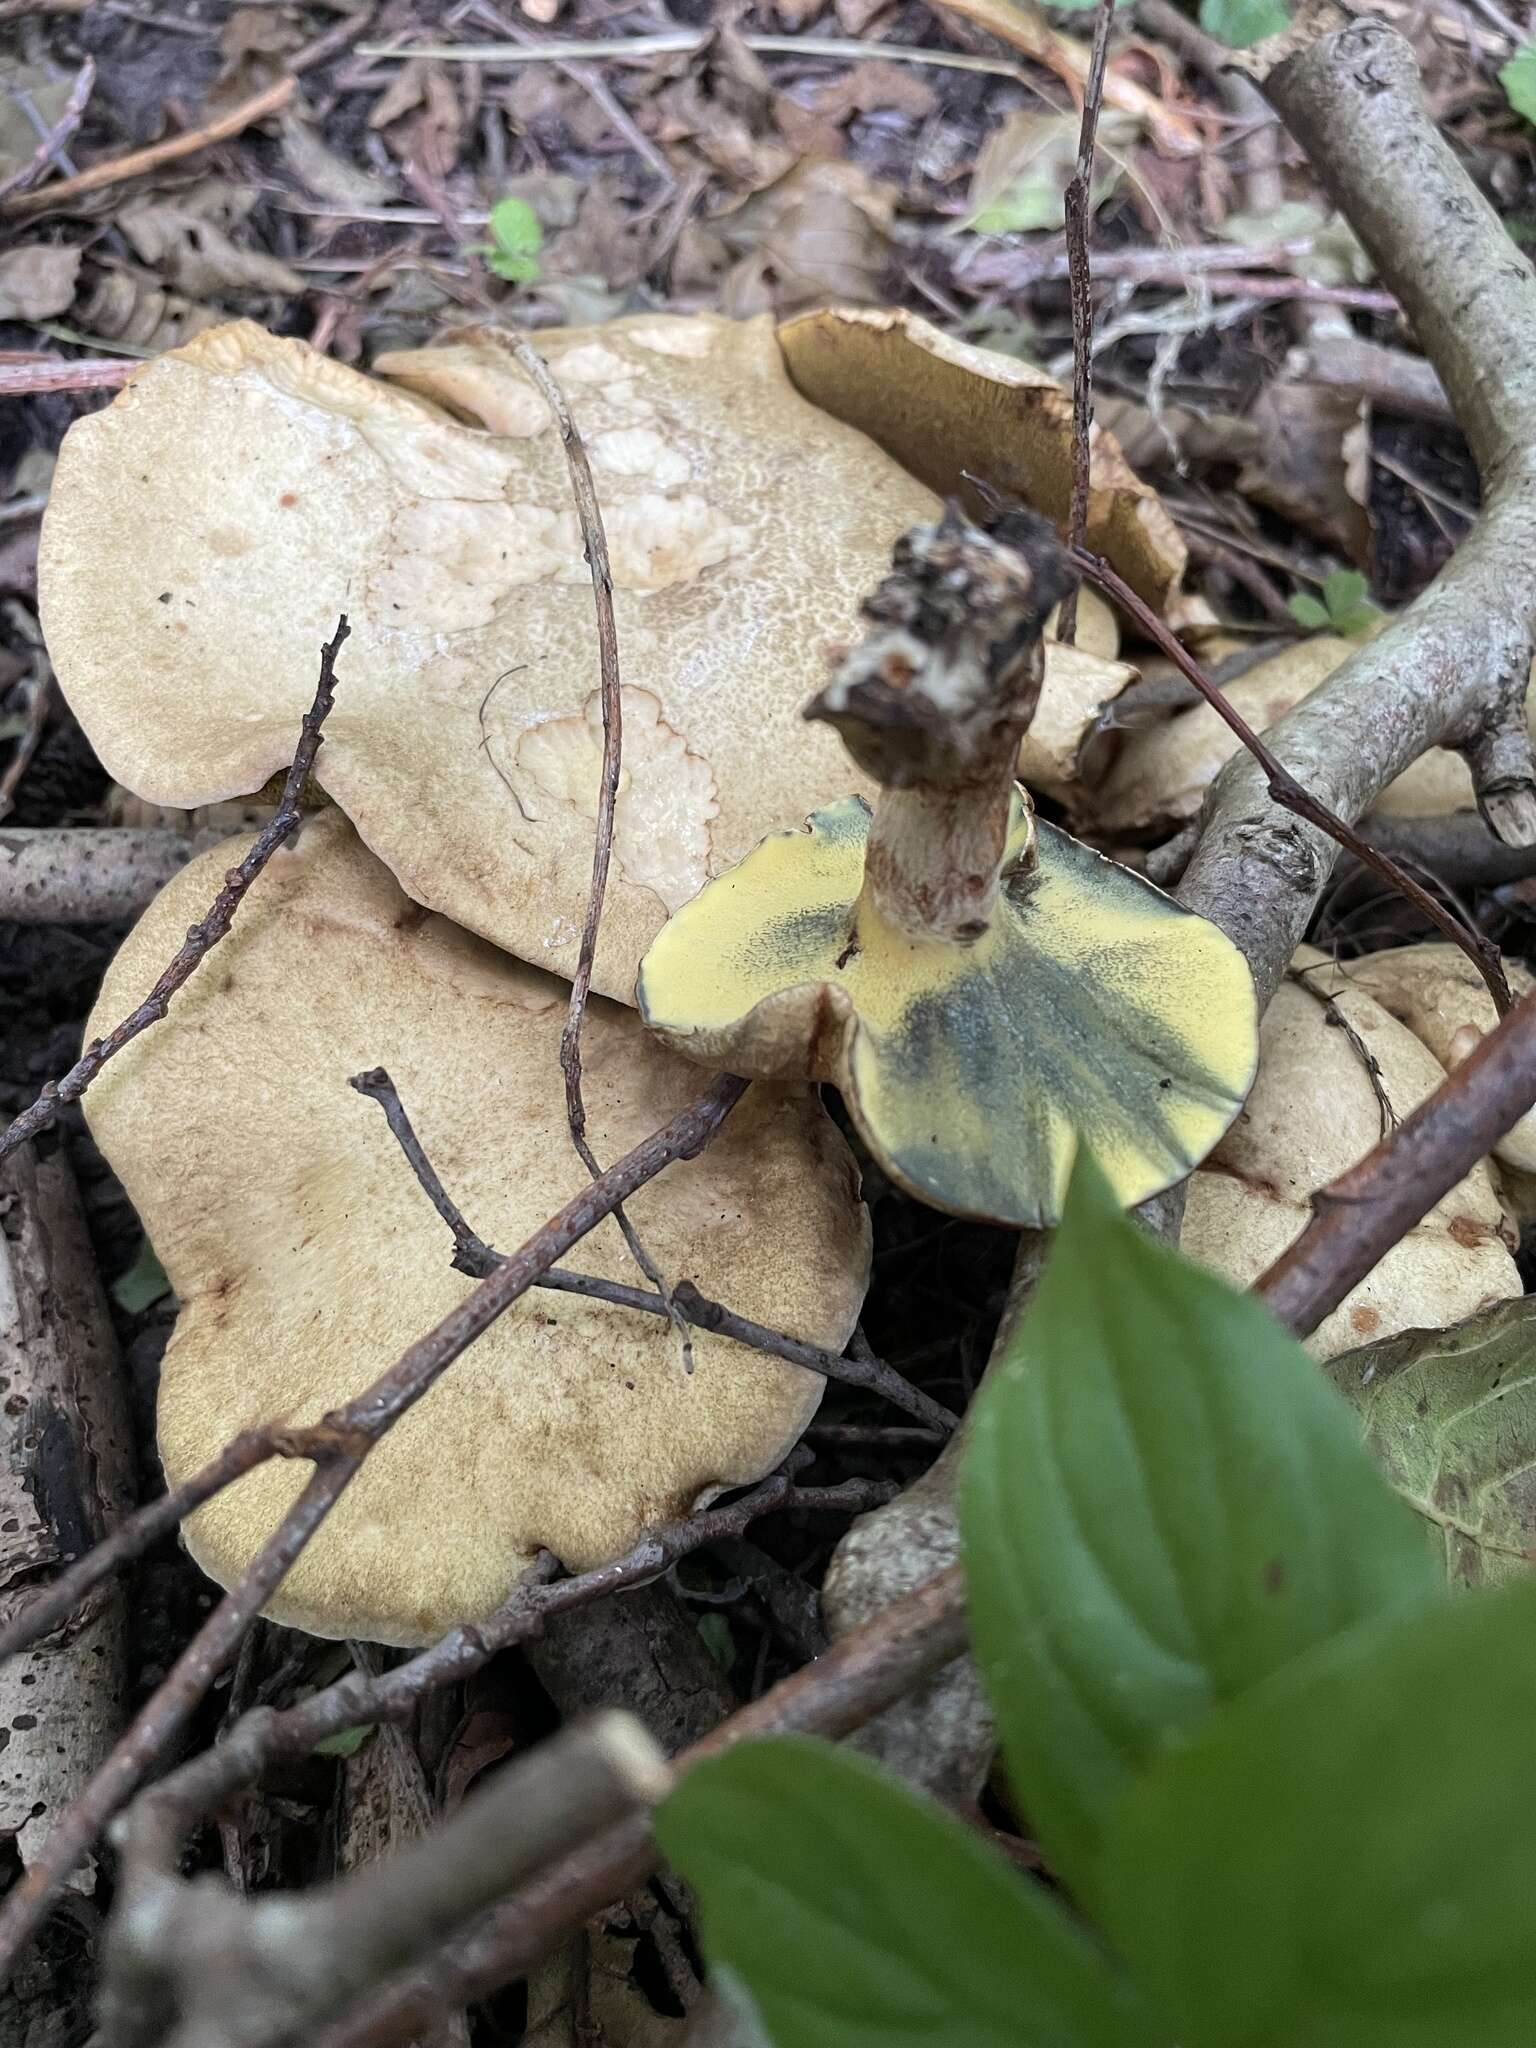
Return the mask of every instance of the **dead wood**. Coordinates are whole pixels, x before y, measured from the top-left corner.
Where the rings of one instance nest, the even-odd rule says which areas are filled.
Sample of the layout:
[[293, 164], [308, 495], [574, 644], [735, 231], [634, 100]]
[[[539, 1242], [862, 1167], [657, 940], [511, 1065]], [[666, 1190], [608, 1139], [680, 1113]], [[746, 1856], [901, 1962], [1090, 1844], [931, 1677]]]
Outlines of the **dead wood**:
[[0, 828], [0, 922], [31, 924], [81, 924], [114, 923], [136, 918], [165, 884], [203, 846], [201, 840], [171, 829], [77, 828]]

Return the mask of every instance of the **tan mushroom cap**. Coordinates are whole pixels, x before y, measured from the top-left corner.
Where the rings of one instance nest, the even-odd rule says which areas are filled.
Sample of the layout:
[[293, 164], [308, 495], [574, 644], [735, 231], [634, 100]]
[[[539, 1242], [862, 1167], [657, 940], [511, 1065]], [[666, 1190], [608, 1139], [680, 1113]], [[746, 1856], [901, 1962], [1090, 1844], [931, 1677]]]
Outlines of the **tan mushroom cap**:
[[[1375, 952], [1310, 974], [1310, 984], [1331, 995], [1344, 985], [1363, 989], [1418, 1037], [1447, 1071], [1453, 1071], [1467, 1059], [1498, 1021], [1495, 1002], [1476, 966], [1461, 949], [1448, 943], [1422, 943]], [[1504, 1164], [1536, 1174], [1536, 1109], [1522, 1117], [1494, 1147], [1494, 1155]], [[1515, 961], [1506, 961], [1504, 972], [1517, 999], [1536, 989], [1536, 977]]]
[[[316, 775], [411, 896], [535, 964], [573, 973], [591, 863], [601, 749], [594, 607], [559, 434], [531, 382], [493, 345], [446, 347], [385, 359], [395, 383], [360, 375], [296, 342], [236, 321], [148, 364], [106, 409], [75, 423], [60, 460], [41, 550], [40, 582], [48, 642], [66, 693], [110, 773], [147, 800], [189, 807], [257, 789], [290, 758], [322, 642], [344, 610], [354, 626]], [[798, 716], [903, 529], [936, 509], [930, 490], [864, 437], [795, 392], [771, 322], [644, 316], [539, 338], [580, 422], [605, 514], [624, 682], [624, 767], [595, 987], [629, 1002], [640, 956], [667, 916], [771, 829], [850, 787], [837, 739]]]
[[[182, 1305], [163, 1368], [159, 1415], [161, 1457], [175, 1486], [247, 1425], [310, 1422], [365, 1387], [468, 1292], [471, 1283], [448, 1268], [448, 1236], [406, 1166], [378, 1108], [346, 1086], [350, 1073], [386, 1064], [446, 1184], [490, 1241], [511, 1250], [585, 1183], [565, 1131], [557, 1053], [567, 988], [413, 905], [333, 809], [307, 823], [296, 851], [277, 855], [225, 941], [159, 1024], [114, 1061], [91, 1094], [90, 1127], [136, 1204]], [[495, 1607], [542, 1545], [576, 1568], [622, 1552], [644, 1528], [771, 1469], [800, 1436], [821, 1398], [818, 1376], [700, 1332], [690, 1378], [664, 1320], [542, 1290], [519, 1300], [381, 1443], [268, 1608], [274, 1619], [318, 1633], [416, 1645]], [[811, 1341], [840, 1348], [852, 1331], [868, 1276], [868, 1227], [849, 1150], [811, 1093], [754, 1086], [701, 1159], [669, 1168], [628, 1210], [666, 1274]], [[699, 1092], [699, 1070], [652, 1044], [632, 1011], [595, 998], [583, 1040], [591, 1142], [602, 1161], [614, 1160]], [[111, 966], [90, 1031], [100, 1030], [138, 998], [212, 894], [232, 854], [223, 847], [197, 860], [156, 899]], [[235, 1579], [297, 1493], [308, 1469], [283, 1462], [262, 1467], [199, 1511], [186, 1530], [193, 1556], [222, 1584]], [[634, 1283], [635, 1271], [611, 1221], [583, 1241], [572, 1266]]]
[[[1374, 1147], [1383, 1134], [1383, 1110], [1362, 1055], [1375, 1059], [1381, 1091], [1399, 1119], [1442, 1083], [1446, 1071], [1418, 1038], [1369, 995], [1346, 984], [1335, 1003], [1350, 1029], [1330, 1023], [1325, 1000], [1288, 978], [1274, 997], [1261, 1026], [1258, 1074], [1244, 1111], [1189, 1185], [1180, 1245], [1190, 1256], [1246, 1289], [1306, 1226], [1312, 1195]], [[1406, 1328], [1441, 1328], [1524, 1290], [1505, 1241], [1503, 1212], [1488, 1165], [1484, 1161], [1428, 1213], [1308, 1339], [1308, 1348], [1322, 1358]], [[1305, 948], [1293, 963], [1308, 979], [1330, 986], [1331, 968], [1322, 955]]]
[[[1210, 705], [1201, 704], [1176, 714], [1162, 723], [1129, 735], [1092, 799], [1093, 822], [1106, 833], [1140, 834], [1182, 823], [1198, 814], [1212, 780], [1240, 748], [1231, 730]], [[1315, 691], [1361, 644], [1335, 635], [1321, 634], [1303, 640], [1258, 663], [1223, 687], [1225, 697], [1255, 731], [1262, 733]], [[1475, 807], [1472, 777], [1461, 756], [1445, 748], [1431, 749], [1387, 787], [1373, 807], [1378, 813], [1414, 817], [1438, 816]], [[1536, 736], [1536, 687], [1526, 701]]]

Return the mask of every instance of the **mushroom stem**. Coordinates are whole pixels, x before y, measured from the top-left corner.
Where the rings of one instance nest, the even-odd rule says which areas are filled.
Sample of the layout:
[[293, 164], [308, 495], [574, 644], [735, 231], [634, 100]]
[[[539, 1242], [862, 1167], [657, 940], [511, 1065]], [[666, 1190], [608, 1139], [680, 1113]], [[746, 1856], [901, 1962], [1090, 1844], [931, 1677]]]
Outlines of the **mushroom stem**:
[[893, 570], [862, 607], [868, 630], [805, 713], [834, 725], [856, 763], [884, 787], [868, 837], [862, 901], [910, 939], [966, 944], [982, 936], [990, 921], [1009, 844], [1018, 746], [1036, 710], [1043, 674], [1043, 622], [1075, 580], [1053, 526], [1021, 507], [1000, 499], [988, 505], [988, 525], [974, 525], [951, 500], [940, 522], [913, 528], [894, 549]]

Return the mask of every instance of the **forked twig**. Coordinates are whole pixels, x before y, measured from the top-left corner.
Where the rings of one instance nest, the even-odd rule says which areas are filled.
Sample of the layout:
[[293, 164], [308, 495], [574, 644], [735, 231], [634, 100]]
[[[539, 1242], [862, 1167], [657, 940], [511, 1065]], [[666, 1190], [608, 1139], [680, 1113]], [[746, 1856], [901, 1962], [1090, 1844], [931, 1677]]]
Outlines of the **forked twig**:
[[[540, 392], [559, 427], [593, 589], [598, 641], [603, 747], [591, 877], [560, 1051], [569, 1130], [574, 1148], [594, 1179], [602, 1170], [588, 1142], [582, 1084], [581, 1038], [611, 860], [615, 812], [622, 765], [622, 700], [610, 559], [595, 485], [585, 447], [563, 391], [542, 355], [519, 333], [486, 325], [454, 330], [456, 340], [490, 345], [511, 355]], [[614, 1218], [637, 1265], [659, 1295], [679, 1336], [685, 1371], [692, 1369], [692, 1352], [686, 1324], [659, 1267], [621, 1207]]]
[[39, 656], [41, 665], [35, 676], [24, 727], [17, 740], [16, 748], [0, 779], [0, 822], [14, 809], [16, 793], [43, 739], [54, 696], [53, 675], [45, 657]]
[[38, 1099], [0, 1134], [0, 1160], [56, 1121], [62, 1108], [82, 1096], [108, 1061], [152, 1024], [164, 1019], [173, 997], [190, 978], [208, 952], [226, 936], [244, 896], [273, 855], [299, 825], [301, 796], [322, 741], [322, 727], [334, 701], [336, 656], [351, 632], [345, 615], [321, 651], [319, 679], [313, 703], [303, 719], [300, 738], [276, 810], [236, 866], [227, 871], [223, 885], [206, 915], [188, 929], [186, 938], [145, 999], [103, 1039], [94, 1040], [66, 1075], [46, 1085]]
[[[958, 1425], [958, 1418], [879, 1359], [840, 1356], [740, 1315], [703, 1295], [685, 1279], [673, 1290], [673, 1304], [691, 1324], [818, 1373], [827, 1378], [873, 1392], [947, 1437]], [[453, 1237], [453, 1268], [477, 1279], [496, 1269], [504, 1256], [476, 1233], [444, 1187], [386, 1070], [378, 1068], [352, 1078], [351, 1086], [379, 1104], [409, 1167]], [[668, 1316], [671, 1308], [661, 1296], [595, 1276], [575, 1273], [556, 1267], [543, 1274], [537, 1286], [587, 1297], [645, 1313]]]
[[1497, 947], [1458, 918], [1386, 853], [1370, 844], [1301, 785], [1205, 673], [1198, 661], [1159, 617], [1105, 561], [1085, 549], [1073, 549], [1074, 564], [1185, 674], [1265, 772], [1271, 801], [1321, 830], [1415, 905], [1453, 943], [1470, 958], [1487, 985], [1501, 1017], [1509, 1012], [1514, 1002]]

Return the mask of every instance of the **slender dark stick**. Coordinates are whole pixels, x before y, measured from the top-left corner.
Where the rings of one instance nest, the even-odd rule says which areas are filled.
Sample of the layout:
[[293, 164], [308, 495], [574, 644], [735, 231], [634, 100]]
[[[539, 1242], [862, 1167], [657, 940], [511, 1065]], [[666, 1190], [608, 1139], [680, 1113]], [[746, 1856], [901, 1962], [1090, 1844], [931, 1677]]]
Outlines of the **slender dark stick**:
[[[1108, 44], [1115, 0], [1099, 0], [1089, 70], [1085, 87], [1076, 170], [1064, 198], [1065, 234], [1068, 252], [1073, 334], [1073, 473], [1068, 542], [1074, 550], [1085, 545], [1090, 497], [1091, 472], [1093, 299], [1089, 244], [1092, 210], [1092, 182], [1098, 122], [1103, 95]], [[1075, 644], [1078, 601], [1075, 583], [1062, 605], [1057, 637], [1064, 644]]]
[[735, 1076], [719, 1076], [707, 1090], [580, 1192], [405, 1352], [388, 1372], [309, 1432], [316, 1469], [303, 1493], [237, 1583], [204, 1623], [79, 1799], [60, 1819], [40, 1852], [0, 1908], [0, 1977], [41, 1923], [55, 1894], [111, 1817], [186, 1721], [236, 1650], [250, 1620], [262, 1609], [377, 1441], [433, 1386], [447, 1368], [568, 1249], [669, 1164], [702, 1152], [748, 1085]]
[[242, 900], [266, 864], [299, 825], [301, 796], [322, 741], [322, 727], [334, 701], [336, 655], [351, 633], [344, 615], [331, 639], [321, 650], [319, 679], [313, 703], [302, 721], [301, 735], [275, 812], [236, 866], [227, 871], [223, 885], [205, 917], [189, 928], [186, 938], [146, 998], [104, 1038], [94, 1041], [65, 1076], [47, 1085], [37, 1100], [0, 1135], [0, 1159], [55, 1123], [62, 1108], [82, 1096], [105, 1064], [145, 1029], [164, 1018], [174, 995], [190, 978], [209, 951], [227, 934]]
[[[596, 488], [583, 441], [563, 391], [542, 355], [519, 333], [486, 325], [455, 330], [454, 339], [490, 345], [511, 354], [547, 402], [559, 428], [592, 584], [597, 627], [603, 744], [591, 877], [560, 1051], [569, 1129], [574, 1148], [594, 1180], [602, 1170], [588, 1142], [582, 1083], [581, 1040], [611, 859], [616, 804], [622, 766], [622, 696], [610, 560]], [[667, 1306], [667, 1312], [679, 1336], [685, 1370], [692, 1370], [692, 1353], [685, 1320], [676, 1312], [665, 1276], [621, 1207], [614, 1218], [637, 1265]]]
[[[677, 1283], [673, 1305], [691, 1324], [820, 1373], [825, 1377], [877, 1393], [908, 1414], [947, 1435], [958, 1426], [958, 1418], [879, 1359], [839, 1356], [747, 1318], [706, 1297], [685, 1280]], [[480, 1279], [499, 1265], [503, 1256], [475, 1232], [444, 1187], [386, 1070], [379, 1068], [353, 1078], [351, 1086], [379, 1103], [408, 1165], [452, 1235], [454, 1269]], [[549, 1289], [592, 1298], [645, 1313], [667, 1316], [673, 1311], [661, 1295], [556, 1267], [545, 1273], [536, 1284]]]
[[35, 678], [24, 727], [17, 740], [16, 748], [0, 779], [0, 821], [13, 810], [17, 791], [43, 739], [54, 696], [53, 672], [40, 654], [41, 667]]
[[1470, 958], [1488, 987], [1501, 1017], [1510, 1011], [1513, 1000], [1497, 947], [1462, 921], [1385, 852], [1373, 846], [1313, 796], [1291, 774], [1206, 675], [1200, 665], [1152, 609], [1099, 557], [1080, 547], [1072, 552], [1075, 565], [1180, 669], [1254, 757], [1267, 778], [1270, 800], [1318, 828], [1412, 902], [1444, 935]]

